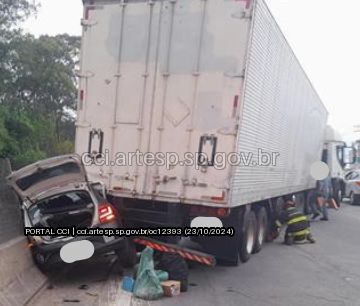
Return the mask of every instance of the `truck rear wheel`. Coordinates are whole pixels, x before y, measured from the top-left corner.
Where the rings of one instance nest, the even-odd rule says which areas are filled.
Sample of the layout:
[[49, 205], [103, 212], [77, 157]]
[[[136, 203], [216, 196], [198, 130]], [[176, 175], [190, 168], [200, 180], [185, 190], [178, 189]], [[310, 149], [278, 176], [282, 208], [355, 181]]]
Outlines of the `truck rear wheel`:
[[252, 253], [259, 253], [265, 241], [267, 235], [268, 223], [268, 218], [266, 210], [264, 207], [262, 207], [256, 211], [256, 219], [257, 223], [256, 230], [255, 242]]
[[243, 263], [248, 261], [254, 249], [256, 237], [256, 231], [257, 225], [256, 227], [257, 222], [256, 219], [255, 214], [252, 210], [247, 214], [245, 214], [243, 221], [243, 231], [240, 238], [239, 253], [239, 257], [241, 261]]

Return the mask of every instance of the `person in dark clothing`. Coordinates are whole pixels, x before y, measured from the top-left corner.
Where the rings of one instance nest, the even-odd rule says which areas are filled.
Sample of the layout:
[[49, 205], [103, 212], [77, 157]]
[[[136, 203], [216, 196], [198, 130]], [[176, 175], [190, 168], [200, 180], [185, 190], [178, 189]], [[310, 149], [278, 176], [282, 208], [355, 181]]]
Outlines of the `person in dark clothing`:
[[295, 241], [297, 242], [305, 240], [309, 241], [311, 243], [315, 243], [315, 240], [312, 235], [310, 229], [310, 223], [307, 218], [303, 213], [299, 212], [295, 206], [295, 204], [291, 197], [284, 197], [284, 201], [285, 201], [283, 209], [275, 223], [279, 230], [283, 225], [287, 226], [285, 234], [284, 243], [288, 245], [292, 245]]
[[[332, 183], [331, 178], [332, 177], [328, 176], [326, 178], [320, 181], [319, 180], [317, 185], [318, 193], [318, 203], [322, 212], [323, 216], [321, 220], [327, 221], [329, 220], [328, 215], [328, 211], [327, 204], [332, 198]], [[319, 215], [314, 215], [313, 218], [314, 219]]]
[[312, 215], [311, 219], [313, 220], [317, 218], [321, 214], [320, 209], [318, 206], [317, 199], [318, 201], [318, 194], [317, 189], [315, 189], [310, 191], [308, 197], [308, 201], [306, 204], [306, 213], [304, 214], [310, 215], [310, 214]]

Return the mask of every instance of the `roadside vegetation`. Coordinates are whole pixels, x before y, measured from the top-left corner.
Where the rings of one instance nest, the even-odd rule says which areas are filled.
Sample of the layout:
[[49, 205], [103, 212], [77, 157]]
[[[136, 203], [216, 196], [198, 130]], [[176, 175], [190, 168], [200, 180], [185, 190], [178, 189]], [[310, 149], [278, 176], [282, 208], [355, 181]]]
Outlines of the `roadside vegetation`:
[[75, 71], [77, 64], [80, 45], [80, 37], [75, 37], [64, 34], [55, 36], [41, 36], [37, 38], [32, 35], [23, 32], [20, 28], [21, 22], [29, 16], [36, 13], [37, 4], [30, 0], [0, 0], [0, 157], [9, 157], [14, 169], [43, 158], [68, 153], [73, 151], [75, 132], [74, 123], [77, 92]]

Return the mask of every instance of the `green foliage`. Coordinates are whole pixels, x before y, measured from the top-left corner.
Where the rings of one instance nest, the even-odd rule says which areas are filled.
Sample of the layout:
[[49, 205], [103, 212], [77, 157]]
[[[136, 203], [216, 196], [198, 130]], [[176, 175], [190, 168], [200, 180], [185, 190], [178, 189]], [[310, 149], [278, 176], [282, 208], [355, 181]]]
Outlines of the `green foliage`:
[[57, 154], [61, 155], [66, 154], [73, 152], [74, 152], [74, 142], [70, 140], [63, 140], [65, 141], [57, 142], [56, 145], [55, 150]]
[[19, 30], [15, 30], [14, 27], [36, 9], [36, 3], [26, 0], [0, 0], [0, 54], [0, 156], [5, 156], [11, 158], [14, 169], [46, 157], [73, 152], [75, 131], [74, 122], [74, 113], [77, 95], [75, 71], [78, 59], [80, 46], [80, 38], [64, 34], [52, 37], [47, 35], [36, 38], [29, 34], [24, 34]]
[[19, 22], [22, 21], [32, 13], [35, 12], [37, 5], [35, 1], [21, 0], [0, 0], [0, 30], [6, 30], [14, 26]]
[[6, 157], [10, 157], [14, 168], [18, 168], [35, 161], [46, 157], [73, 152], [73, 141], [70, 139], [59, 138], [55, 137], [56, 133], [56, 128], [53, 120], [44, 116], [38, 115], [37, 116], [29, 112], [24, 111], [20, 112], [15, 112], [4, 105], [0, 105], [0, 156]]
[[8, 69], [11, 79], [4, 80], [6, 95], [0, 98], [0, 102], [5, 103], [14, 108], [47, 114], [61, 118], [66, 110], [75, 108], [76, 95], [76, 91], [74, 70], [76, 66], [76, 59], [70, 54], [78, 48], [77, 41], [74, 37], [66, 35], [61, 35], [53, 37], [47, 36], [42, 36], [37, 39], [30, 35], [24, 36], [20, 35], [13, 38], [9, 45], [9, 49], [7, 61]]
[[40, 160], [46, 158], [46, 153], [42, 151], [38, 150], [31, 149], [21, 154], [15, 155], [11, 160], [12, 166], [14, 169], [18, 169], [22, 167], [32, 163], [35, 161]]
[[0, 156], [4, 156], [11, 157], [14, 168], [18, 168], [27, 164], [46, 157], [73, 152], [73, 140], [63, 138], [57, 139], [56, 134], [56, 128], [53, 120], [41, 115], [36, 116], [29, 112], [23, 111], [18, 113], [13, 111], [0, 104]]

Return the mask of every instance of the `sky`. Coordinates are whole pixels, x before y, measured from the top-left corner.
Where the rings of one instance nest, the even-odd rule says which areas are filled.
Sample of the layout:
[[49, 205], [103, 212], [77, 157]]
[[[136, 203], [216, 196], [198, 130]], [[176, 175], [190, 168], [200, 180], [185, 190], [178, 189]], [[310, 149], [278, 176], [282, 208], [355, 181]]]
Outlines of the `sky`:
[[[359, 37], [360, 23], [359, 13], [360, 9], [360, 0], [266, 0], [274, 16], [329, 112], [328, 123], [334, 127], [342, 136], [344, 140], [349, 141], [360, 138], [360, 133], [354, 133], [354, 125], [360, 125], [360, 41]], [[25, 30], [37, 36], [43, 34], [55, 35], [61, 33], [68, 33], [74, 35], [81, 35], [80, 20], [82, 16], [82, 0], [40, 0], [41, 6], [36, 18], [30, 18], [23, 26]]]

